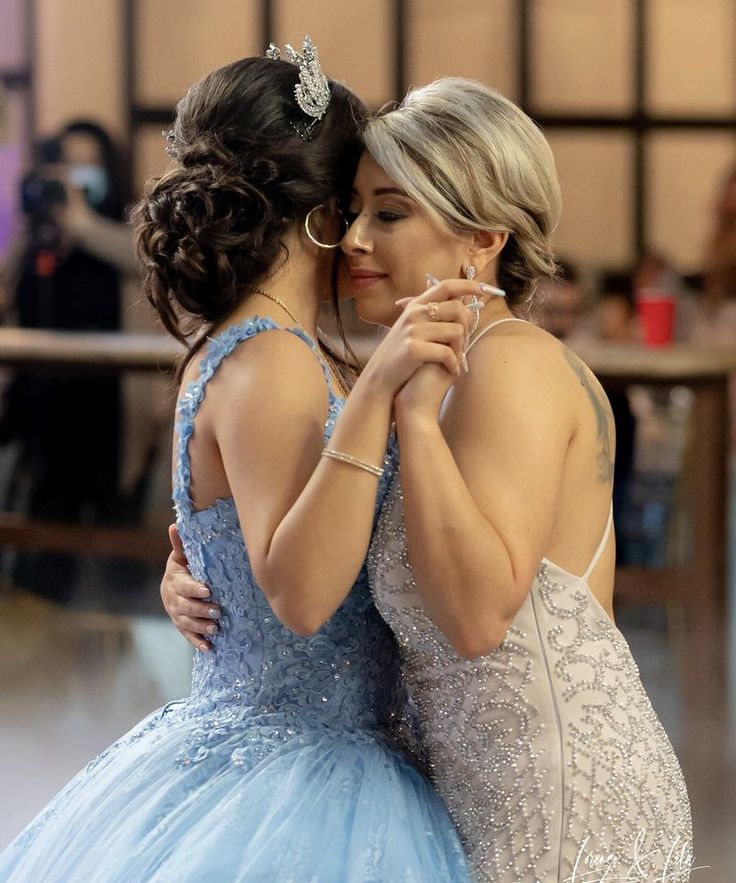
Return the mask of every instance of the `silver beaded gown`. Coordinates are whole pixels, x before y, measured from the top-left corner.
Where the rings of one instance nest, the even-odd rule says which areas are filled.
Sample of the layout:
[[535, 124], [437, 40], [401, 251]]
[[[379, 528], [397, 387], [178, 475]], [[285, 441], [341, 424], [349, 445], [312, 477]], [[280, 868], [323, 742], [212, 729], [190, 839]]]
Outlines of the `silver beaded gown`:
[[559, 881], [590, 883], [612, 879], [686, 881], [692, 861], [692, 831], [688, 796], [677, 758], [646, 694], [626, 640], [590, 590], [588, 580], [608, 539], [613, 515], [589, 567], [582, 576], [573, 575], [546, 558], [541, 561], [529, 593], [498, 649], [472, 662], [460, 657], [425, 612], [408, 560], [400, 478], [397, 473], [389, 490], [369, 556], [369, 576], [377, 607], [397, 637], [401, 650], [405, 681], [419, 713], [430, 774], [459, 831], [476, 880], [497, 883], [525, 883]]

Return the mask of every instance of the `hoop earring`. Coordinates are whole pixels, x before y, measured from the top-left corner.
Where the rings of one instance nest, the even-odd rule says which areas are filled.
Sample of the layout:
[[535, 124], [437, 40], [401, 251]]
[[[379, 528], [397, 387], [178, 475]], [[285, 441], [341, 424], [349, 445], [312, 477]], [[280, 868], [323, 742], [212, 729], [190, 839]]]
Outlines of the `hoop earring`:
[[[464, 270], [465, 278], [469, 281], [473, 281], [476, 275], [476, 268], [470, 263]], [[477, 329], [480, 317], [480, 309], [475, 309], [475, 317], [471, 327], [469, 328], [468, 335], [472, 336]], [[472, 295], [471, 306], [476, 305], [480, 303], [474, 292]]]
[[331, 244], [320, 242], [313, 234], [310, 229], [310, 220], [314, 212], [326, 207], [327, 203], [323, 203], [315, 207], [309, 211], [305, 219], [304, 224], [305, 231], [308, 237], [313, 244], [322, 249], [333, 249], [338, 248], [342, 239], [347, 231], [349, 225], [342, 213], [338, 210], [341, 220], [345, 226], [342, 234], [337, 243]]

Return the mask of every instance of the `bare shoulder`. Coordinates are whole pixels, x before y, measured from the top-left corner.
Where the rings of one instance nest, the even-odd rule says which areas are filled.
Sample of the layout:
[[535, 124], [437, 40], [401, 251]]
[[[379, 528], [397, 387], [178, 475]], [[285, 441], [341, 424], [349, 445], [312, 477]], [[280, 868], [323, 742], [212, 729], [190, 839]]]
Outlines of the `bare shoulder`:
[[596, 479], [607, 483], [612, 477], [615, 446], [615, 427], [608, 398], [594, 374], [576, 354], [552, 335], [531, 323], [509, 322], [492, 329], [469, 353], [470, 371], [454, 384], [441, 419], [449, 437], [463, 439], [469, 437], [504, 433], [519, 447], [532, 440], [538, 451], [541, 438], [546, 440], [545, 448], [564, 450], [575, 440], [587, 458], [594, 449], [597, 464]]
[[571, 383], [570, 369], [563, 355], [564, 346], [554, 337], [539, 327], [527, 322], [507, 322], [491, 329], [483, 338], [479, 339], [469, 355], [470, 371], [460, 382], [458, 386], [466, 386], [473, 397], [480, 395], [507, 396], [512, 399], [522, 396], [527, 407], [533, 402], [552, 404], [556, 401], [568, 401]]
[[[262, 417], [268, 412], [275, 415], [288, 409], [290, 413], [312, 414], [315, 419], [325, 420], [328, 406], [328, 392], [323, 369], [318, 356], [308, 343], [290, 331], [279, 329], [270, 329], [261, 332], [237, 345], [225, 358], [208, 384], [205, 411], [211, 415], [239, 415], [244, 421], [257, 410]], [[182, 389], [199, 377], [202, 361], [207, 356], [207, 349], [203, 349], [187, 368], [182, 381]]]
[[221, 390], [225, 388], [245, 390], [256, 388], [261, 396], [279, 396], [291, 392], [295, 398], [310, 398], [317, 394], [321, 400], [326, 399], [327, 391], [324, 373], [317, 354], [306, 341], [289, 331], [278, 328], [263, 331], [238, 345], [226, 359], [218, 371], [216, 386]]
[[568, 395], [572, 387], [593, 388], [605, 399], [605, 394], [596, 377], [580, 357], [561, 341], [540, 327], [529, 322], [509, 322], [492, 329], [472, 350], [472, 362], [479, 369], [471, 372], [478, 381], [489, 371], [515, 372], [519, 377], [533, 382], [547, 394], [557, 389]]
[[457, 381], [449, 398], [445, 414], [448, 419], [472, 420], [476, 423], [485, 416], [490, 421], [500, 412], [508, 419], [537, 426], [540, 432], [553, 424], [571, 438], [583, 427], [590, 427], [608, 456], [613, 447], [615, 438], [612, 415], [606, 394], [592, 372], [579, 357], [563, 343], [541, 328], [530, 323], [508, 322], [493, 329], [480, 339], [469, 355], [470, 372]]
[[479, 338], [471, 351], [475, 360], [486, 360], [500, 357], [502, 362], [506, 362], [511, 358], [515, 361], [526, 361], [531, 358], [549, 358], [560, 347], [560, 342], [539, 326], [527, 321], [508, 321], [491, 328]]

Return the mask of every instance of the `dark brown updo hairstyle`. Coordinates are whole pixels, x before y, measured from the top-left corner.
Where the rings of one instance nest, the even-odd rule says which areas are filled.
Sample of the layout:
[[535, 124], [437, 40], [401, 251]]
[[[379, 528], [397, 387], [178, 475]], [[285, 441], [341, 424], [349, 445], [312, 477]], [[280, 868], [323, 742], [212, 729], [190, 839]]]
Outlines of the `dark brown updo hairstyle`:
[[279, 257], [285, 254], [284, 235], [315, 206], [348, 193], [363, 146], [359, 128], [366, 111], [359, 99], [338, 82], [330, 81], [331, 98], [325, 116], [311, 127], [311, 139], [305, 140], [299, 135], [311, 121], [297, 105], [293, 91], [298, 81], [298, 67], [286, 61], [255, 57], [237, 61], [214, 71], [192, 87], [177, 106], [175, 123], [168, 139], [177, 164], [161, 176], [147, 181], [143, 197], [133, 212], [137, 250], [144, 266], [144, 291], [171, 335], [186, 344], [195, 336], [179, 375], [210, 333], [271, 270]]

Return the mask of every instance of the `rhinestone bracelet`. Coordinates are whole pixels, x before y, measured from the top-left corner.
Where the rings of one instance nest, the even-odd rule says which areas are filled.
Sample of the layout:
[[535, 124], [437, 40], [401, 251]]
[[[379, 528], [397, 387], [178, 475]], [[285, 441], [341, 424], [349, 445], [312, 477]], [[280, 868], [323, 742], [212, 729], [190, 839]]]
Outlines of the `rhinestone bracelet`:
[[380, 479], [384, 473], [384, 469], [373, 465], [346, 453], [330, 449], [324, 449], [321, 455], [327, 457], [355, 466], [376, 476]]

